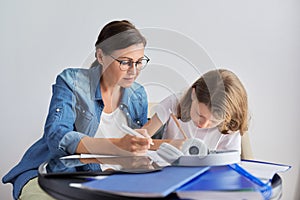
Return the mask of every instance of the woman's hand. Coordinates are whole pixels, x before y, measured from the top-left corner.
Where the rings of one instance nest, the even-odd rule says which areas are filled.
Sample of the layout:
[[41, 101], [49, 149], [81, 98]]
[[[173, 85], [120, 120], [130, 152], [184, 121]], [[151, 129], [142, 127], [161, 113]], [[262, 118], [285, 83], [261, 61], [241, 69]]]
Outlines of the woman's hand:
[[[113, 145], [114, 144], [121, 149], [132, 153], [135, 155], [141, 155], [145, 154], [150, 147], [151, 139], [147, 138], [138, 137], [127, 134], [126, 135], [118, 140], [112, 140]], [[137, 131], [141, 133], [140, 130], [137, 130]]]
[[148, 134], [146, 129], [137, 129], [135, 130], [144, 136], [140, 136], [142, 137], [133, 136], [129, 134], [127, 134], [121, 138], [101, 138], [83, 137], [80, 141], [76, 150], [76, 153], [98, 154], [119, 155], [125, 156], [128, 155], [144, 155], [150, 147], [152, 140]]
[[136, 129], [134, 130], [141, 134], [141, 137], [134, 136], [127, 134], [118, 141], [118, 140], [111, 141], [115, 144], [115, 145], [121, 149], [131, 153], [134, 155], [142, 155], [146, 153], [149, 148], [150, 150], [150, 144], [154, 142], [152, 141], [151, 137], [148, 134], [146, 129]]

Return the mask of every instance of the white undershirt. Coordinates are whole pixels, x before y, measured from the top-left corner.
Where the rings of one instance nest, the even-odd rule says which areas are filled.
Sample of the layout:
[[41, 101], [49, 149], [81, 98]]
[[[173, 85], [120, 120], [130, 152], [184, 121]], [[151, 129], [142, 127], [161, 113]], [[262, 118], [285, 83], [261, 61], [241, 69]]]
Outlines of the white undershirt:
[[[94, 137], [97, 138], [120, 138], [124, 136], [125, 134], [121, 129], [121, 125], [124, 124], [122, 123], [127, 124], [127, 120], [125, 115], [118, 107], [116, 110], [111, 113], [106, 113], [103, 111], [101, 115], [100, 122], [98, 129]], [[101, 164], [101, 168], [103, 171], [107, 169], [121, 170], [121, 166], [117, 165], [103, 164]]]
[[97, 138], [120, 138], [124, 136], [126, 134], [121, 130], [121, 126], [124, 122], [124, 124], [127, 124], [127, 120], [125, 115], [118, 107], [116, 110], [111, 113], [106, 113], [103, 111], [101, 115], [100, 122], [98, 129], [94, 137]]

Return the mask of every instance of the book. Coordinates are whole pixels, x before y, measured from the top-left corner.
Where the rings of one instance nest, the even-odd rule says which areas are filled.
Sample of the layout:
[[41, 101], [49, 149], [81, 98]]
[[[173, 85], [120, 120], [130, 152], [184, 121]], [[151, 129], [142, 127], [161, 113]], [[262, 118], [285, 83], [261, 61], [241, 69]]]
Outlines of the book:
[[125, 196], [130, 197], [144, 197], [153, 198], [164, 197], [168, 195], [184, 184], [203, 173], [209, 169], [209, 167], [179, 167], [167, 166], [160, 171], [148, 173], [138, 174], [114, 174], [100, 180], [94, 180], [83, 183], [79, 186], [75, 186], [84, 189], [96, 191], [103, 192], [115, 195]]
[[263, 198], [262, 194], [258, 191], [258, 186], [254, 183], [228, 166], [215, 166], [217, 167], [212, 167], [203, 175], [198, 177], [186, 184], [176, 190], [177, 195], [181, 198], [196, 199], [208, 199], [212, 198], [217, 199], [232, 199], [240, 197], [247, 197], [247, 199], [253, 199], [258, 200]]
[[241, 199], [246, 198], [247, 200], [254, 199], [252, 200], [263, 199], [269, 199], [274, 196], [281, 196], [275, 193], [281, 192], [280, 190], [276, 190], [276, 188], [272, 188], [271, 182], [274, 175], [278, 172], [283, 172], [289, 169], [291, 166], [264, 162], [244, 160], [237, 164], [211, 167], [207, 172], [182, 186], [175, 191], [180, 198], [195, 199]]
[[241, 160], [243, 161], [238, 164], [245, 170], [261, 180], [262, 182], [267, 183], [271, 181], [275, 174], [280, 172], [284, 172], [290, 169], [291, 167], [292, 166], [281, 164], [273, 163], [261, 161], [251, 160]]

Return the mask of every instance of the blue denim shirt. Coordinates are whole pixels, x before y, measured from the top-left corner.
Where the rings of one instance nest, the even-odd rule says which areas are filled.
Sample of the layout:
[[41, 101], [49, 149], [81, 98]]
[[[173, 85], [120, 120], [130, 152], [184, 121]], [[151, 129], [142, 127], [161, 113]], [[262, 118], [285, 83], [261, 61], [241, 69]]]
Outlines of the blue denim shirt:
[[[77, 68], [71, 69], [67, 69], [57, 76], [56, 82], [53, 86], [53, 93], [49, 108], [49, 110], [44, 129], [44, 133], [42, 137], [27, 150], [20, 162], [3, 177], [2, 183], [13, 183], [13, 193], [14, 198], [17, 199], [24, 185], [31, 179], [38, 175], [38, 168], [40, 164], [52, 158], [74, 154], [78, 144], [82, 137], [87, 136], [94, 137], [100, 122], [100, 117], [104, 106], [101, 93], [100, 86], [101, 66], [97, 66], [89, 69], [83, 69]], [[147, 121], [147, 108], [148, 104], [146, 92], [143, 86], [134, 82], [131, 87], [122, 89], [122, 96], [120, 102], [119, 107], [124, 113], [127, 118], [128, 125], [133, 128], [141, 128]]]

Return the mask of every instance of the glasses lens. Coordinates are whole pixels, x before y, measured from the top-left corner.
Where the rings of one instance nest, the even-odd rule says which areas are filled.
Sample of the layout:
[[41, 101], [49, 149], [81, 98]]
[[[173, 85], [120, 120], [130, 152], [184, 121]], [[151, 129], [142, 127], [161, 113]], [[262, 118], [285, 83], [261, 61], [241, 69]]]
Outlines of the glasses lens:
[[136, 61], [136, 66], [137, 70], [141, 70], [145, 68], [148, 62], [148, 59], [143, 59], [141, 60], [137, 62]]
[[124, 71], [126, 71], [134, 65], [135, 66], [137, 70], [141, 70], [145, 68], [149, 60], [149, 59], [144, 58], [136, 62], [134, 62], [130, 60], [124, 60], [120, 61], [120, 69]]
[[120, 61], [120, 69], [124, 71], [128, 70], [133, 64], [133, 62], [129, 60], [124, 60]]

